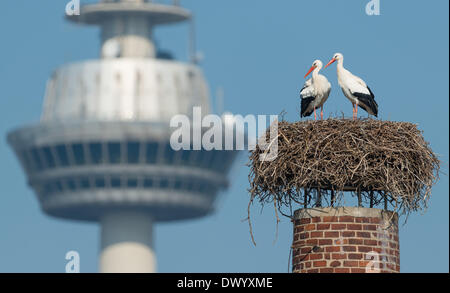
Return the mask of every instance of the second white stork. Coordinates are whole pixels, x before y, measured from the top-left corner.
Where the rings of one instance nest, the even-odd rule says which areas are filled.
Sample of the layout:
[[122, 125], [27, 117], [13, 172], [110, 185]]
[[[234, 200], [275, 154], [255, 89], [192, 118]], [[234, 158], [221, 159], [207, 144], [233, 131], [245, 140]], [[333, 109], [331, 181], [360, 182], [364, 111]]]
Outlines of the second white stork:
[[338, 82], [344, 94], [351, 102], [353, 106], [353, 119], [356, 120], [358, 111], [358, 106], [363, 109], [371, 115], [377, 117], [378, 113], [378, 105], [375, 100], [375, 96], [371, 90], [362, 79], [354, 75], [343, 67], [343, 62], [344, 58], [341, 53], [336, 53], [330, 61], [325, 67], [326, 68], [333, 63], [337, 61], [337, 70]]
[[319, 74], [319, 71], [323, 68], [323, 63], [319, 60], [315, 60], [307, 73], [304, 78], [306, 78], [312, 71], [312, 78], [308, 79], [305, 83], [300, 93], [301, 99], [301, 117], [309, 116], [314, 112], [315, 121], [317, 118], [316, 109], [320, 107], [321, 109], [321, 119], [323, 119], [323, 106], [329, 96], [331, 89], [331, 85], [325, 76]]

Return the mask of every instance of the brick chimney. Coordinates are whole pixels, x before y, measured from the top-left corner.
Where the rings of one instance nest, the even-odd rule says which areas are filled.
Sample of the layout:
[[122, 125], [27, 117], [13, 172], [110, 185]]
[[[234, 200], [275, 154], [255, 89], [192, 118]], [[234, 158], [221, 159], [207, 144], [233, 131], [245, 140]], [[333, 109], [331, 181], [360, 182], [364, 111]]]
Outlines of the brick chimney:
[[313, 208], [297, 210], [294, 215], [293, 264], [292, 272], [297, 273], [400, 273], [399, 237], [398, 232], [398, 213], [373, 208], [351, 207], [341, 207], [339, 208]]

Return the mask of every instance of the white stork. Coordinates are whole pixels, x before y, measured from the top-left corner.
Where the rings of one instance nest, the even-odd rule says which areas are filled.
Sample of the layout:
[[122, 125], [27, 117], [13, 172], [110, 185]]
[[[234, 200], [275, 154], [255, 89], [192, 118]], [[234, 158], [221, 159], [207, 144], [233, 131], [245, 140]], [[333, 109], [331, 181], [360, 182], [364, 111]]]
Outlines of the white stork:
[[358, 111], [358, 106], [363, 109], [371, 115], [377, 117], [378, 113], [378, 105], [375, 100], [375, 96], [371, 90], [362, 79], [354, 75], [343, 67], [343, 62], [344, 58], [341, 53], [336, 53], [330, 61], [325, 67], [326, 68], [337, 60], [337, 71], [338, 81], [341, 88], [344, 94], [351, 102], [353, 106], [353, 119], [356, 120]]
[[321, 119], [323, 119], [323, 106], [329, 96], [331, 89], [331, 85], [325, 76], [319, 74], [319, 71], [323, 68], [323, 63], [319, 60], [315, 60], [312, 65], [310, 69], [307, 73], [304, 78], [306, 78], [312, 71], [312, 78], [308, 79], [305, 83], [300, 93], [301, 99], [301, 117], [309, 116], [314, 112], [315, 121], [317, 119], [316, 108], [321, 108]]

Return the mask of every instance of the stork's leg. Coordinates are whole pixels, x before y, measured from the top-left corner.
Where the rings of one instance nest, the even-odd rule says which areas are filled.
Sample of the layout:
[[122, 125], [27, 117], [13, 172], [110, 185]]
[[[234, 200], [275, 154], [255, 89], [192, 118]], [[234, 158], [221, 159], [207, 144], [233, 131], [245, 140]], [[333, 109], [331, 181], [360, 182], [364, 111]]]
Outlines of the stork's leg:
[[355, 114], [357, 120], [358, 110], [358, 104], [356, 104], [355, 106], [356, 116]]
[[315, 120], [317, 120], [316, 109], [316, 107], [314, 107], [314, 116]]
[[321, 120], [323, 120], [323, 106], [321, 106]]
[[352, 103], [352, 107], [353, 115], [352, 116], [354, 121], [355, 119], [355, 105], [356, 104]]

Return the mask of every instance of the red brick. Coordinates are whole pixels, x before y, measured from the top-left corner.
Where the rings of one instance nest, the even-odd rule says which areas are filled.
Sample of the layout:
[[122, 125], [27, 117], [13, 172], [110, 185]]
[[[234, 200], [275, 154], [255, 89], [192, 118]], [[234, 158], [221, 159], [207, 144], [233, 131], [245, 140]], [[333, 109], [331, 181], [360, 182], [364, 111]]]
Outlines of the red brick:
[[358, 267], [359, 263], [358, 261], [344, 261], [344, 264], [342, 264], [346, 267]]
[[353, 231], [343, 231], [341, 233], [343, 238], [344, 237], [353, 237], [355, 236], [355, 232]]
[[332, 245], [333, 243], [331, 239], [319, 239], [319, 246], [324, 245]]
[[334, 271], [336, 273], [350, 273], [350, 269], [348, 268], [335, 268]]
[[363, 246], [359, 246], [358, 249], [359, 252], [367, 253], [371, 251], [373, 251], [373, 247]]
[[377, 244], [377, 240], [374, 240], [364, 239], [364, 245], [371, 245], [376, 246]]
[[306, 273], [319, 273], [319, 269], [308, 269], [310, 270], [306, 270]]
[[357, 232], [357, 237], [366, 238], [371, 238], [370, 232]]
[[363, 225], [363, 230], [377, 231], [375, 230], [377, 230], [377, 226], [375, 225]]
[[362, 259], [362, 254], [360, 253], [352, 253], [348, 254], [348, 259], [353, 259], [351, 260], [355, 259], [359, 260]]
[[300, 249], [300, 253], [302, 254], [306, 254], [310, 253], [312, 248], [310, 247], [303, 247]]
[[321, 222], [321, 218], [319, 217], [313, 217], [312, 219], [312, 223], [316, 223]]
[[334, 272], [333, 268], [320, 268], [319, 272], [322, 273], [332, 273]]
[[330, 264], [331, 267], [337, 267], [341, 265], [341, 262], [339, 261], [332, 261]]
[[372, 247], [372, 249], [371, 247], [372, 251], [379, 253], [382, 253], [382, 248], [376, 247]]
[[296, 241], [295, 244], [295, 245], [300, 247], [305, 245], [305, 240], [298, 240], [300, 241]]
[[317, 230], [326, 230], [330, 229], [330, 224], [317, 224]]
[[316, 226], [315, 224], [309, 224], [305, 226], [305, 231], [308, 231], [315, 230]]
[[370, 223], [370, 218], [362, 217], [355, 217], [355, 222], [358, 223]]
[[337, 231], [328, 231], [324, 233], [325, 237], [338, 238], [339, 236], [339, 232]]
[[362, 230], [362, 225], [360, 224], [347, 224], [347, 229], [350, 230]]
[[350, 244], [354, 244], [359, 245], [363, 244], [363, 240], [361, 239], [355, 238], [351, 238], [353, 239], [348, 239], [348, 243]]
[[300, 224], [307, 224], [311, 223], [311, 219], [309, 218], [303, 218], [301, 219], [300, 220]]
[[327, 266], [327, 261], [314, 261], [313, 264], [314, 267], [323, 267]]
[[318, 260], [323, 258], [323, 254], [319, 253], [317, 254], [309, 254], [310, 260]]
[[348, 239], [340, 238], [339, 239], [335, 239], [334, 242], [335, 245], [339, 245], [348, 244]]
[[366, 270], [365, 269], [357, 268], [351, 268], [351, 273], [366, 273]]
[[300, 233], [299, 236], [300, 239], [305, 239], [309, 238], [309, 232], [303, 232], [305, 233]]
[[346, 224], [331, 224], [331, 229], [334, 230], [342, 230], [346, 229]]
[[343, 246], [342, 249], [343, 247], [343, 251], [348, 252], [354, 252], [356, 251], [356, 247], [354, 246]]
[[311, 238], [322, 238], [323, 236], [323, 232], [318, 231], [314, 231], [312, 232], [311, 233]]
[[378, 224], [381, 223], [381, 219], [379, 218], [370, 218], [370, 222], [374, 224]]
[[347, 257], [348, 256], [344, 253], [334, 253], [331, 255], [332, 259], [338, 260], [341, 259], [346, 259]]
[[341, 247], [339, 246], [327, 246], [329, 247], [325, 247], [325, 251], [328, 252], [339, 252], [341, 251]]
[[324, 254], [324, 259], [329, 260], [331, 259], [331, 254], [329, 253], [324, 253], [323, 256]]
[[304, 231], [304, 226], [302, 225], [298, 225], [300, 226], [296, 226], [294, 230], [294, 233], [299, 233]]
[[310, 246], [318, 245], [318, 240], [316, 239], [307, 239], [306, 242], [307, 245], [312, 245]]
[[305, 267], [307, 268], [311, 268], [312, 265], [310, 261], [306, 261], [308, 262], [305, 262]]
[[352, 216], [340, 216], [339, 218], [339, 222], [349, 222], [353, 223], [354, 221], [354, 217]]
[[334, 216], [327, 216], [323, 217], [323, 222], [338, 222], [338, 217]]
[[359, 267], [367, 267], [370, 262], [370, 261], [363, 260], [362, 262], [360, 259], [359, 263]]

